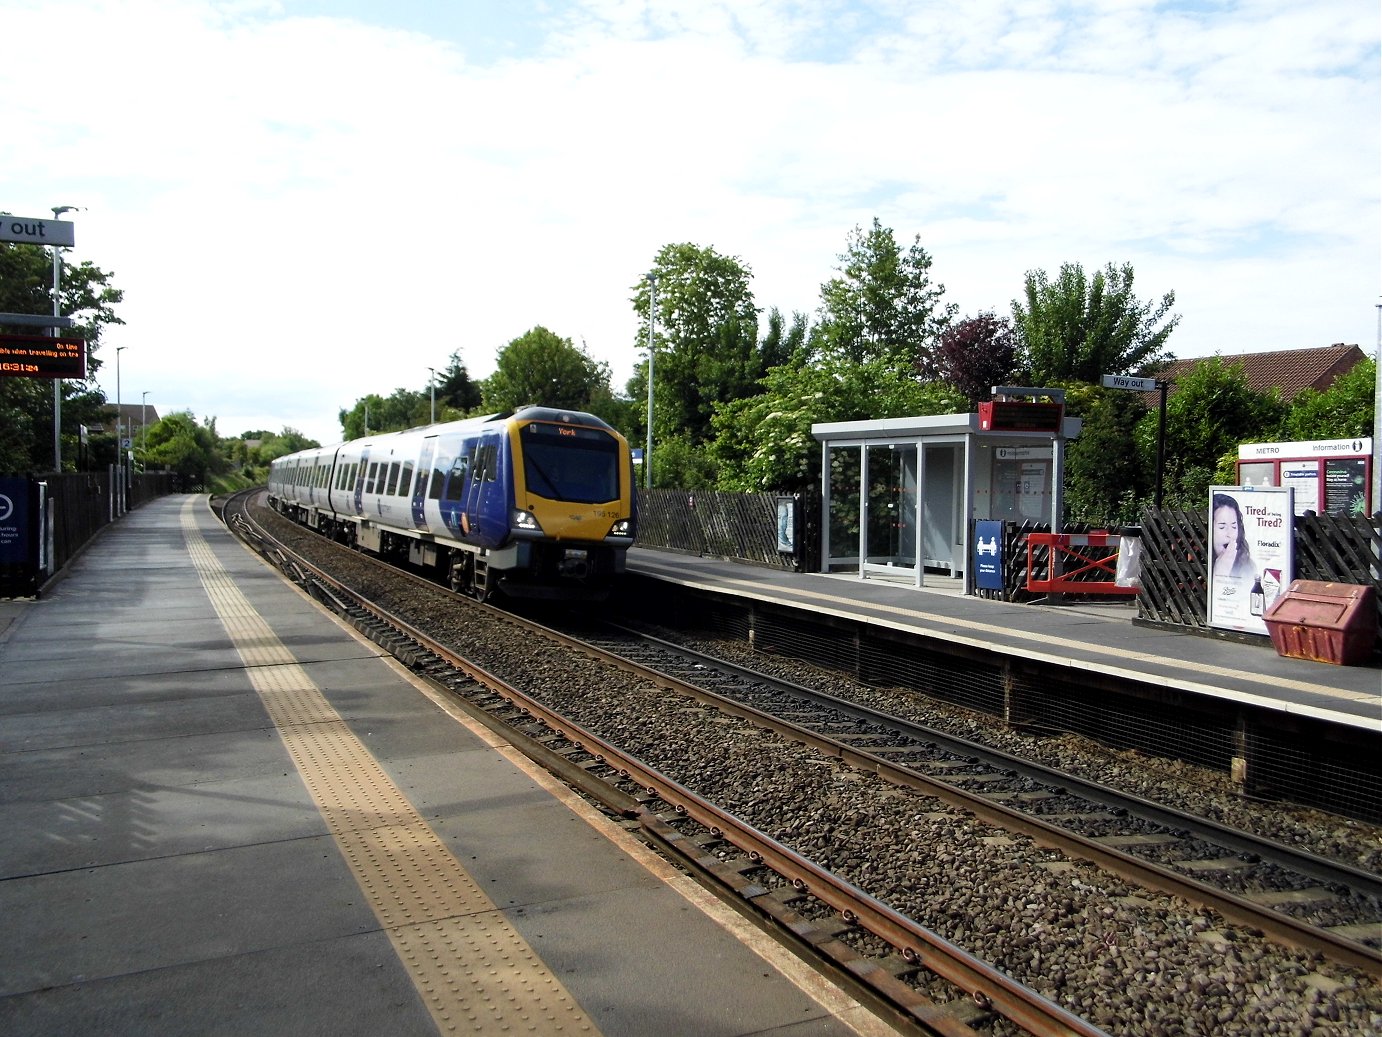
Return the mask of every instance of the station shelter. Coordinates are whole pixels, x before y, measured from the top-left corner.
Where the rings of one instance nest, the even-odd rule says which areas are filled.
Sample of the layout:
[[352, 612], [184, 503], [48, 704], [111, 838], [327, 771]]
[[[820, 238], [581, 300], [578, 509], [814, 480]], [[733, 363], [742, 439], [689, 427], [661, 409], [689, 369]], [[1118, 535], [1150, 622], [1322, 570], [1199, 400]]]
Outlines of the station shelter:
[[812, 424], [812, 434], [822, 448], [822, 573], [856, 573], [860, 579], [879, 578], [923, 587], [930, 573], [934, 583], [963, 581], [966, 592], [973, 592], [971, 536], [976, 519], [1050, 523], [1053, 531], [1061, 528], [1065, 440], [1078, 437], [1082, 420], [1064, 416], [1062, 406], [1047, 423], [1049, 431], [995, 427], [989, 413], [973, 413]]

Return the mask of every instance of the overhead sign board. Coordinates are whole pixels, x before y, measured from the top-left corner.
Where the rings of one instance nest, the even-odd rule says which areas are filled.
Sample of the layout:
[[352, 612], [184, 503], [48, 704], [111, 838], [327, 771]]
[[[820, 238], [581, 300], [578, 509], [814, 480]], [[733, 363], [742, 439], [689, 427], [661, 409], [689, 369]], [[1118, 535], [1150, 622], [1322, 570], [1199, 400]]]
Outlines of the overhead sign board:
[[1103, 374], [1102, 379], [1103, 387], [1135, 391], [1152, 392], [1157, 391], [1158, 387], [1156, 379], [1109, 374]]
[[1060, 433], [1065, 407], [1060, 403], [1033, 403], [1012, 401], [979, 402], [978, 409], [980, 431], [998, 431], [1045, 433]]
[[11, 326], [55, 328], [71, 328], [74, 322], [70, 317], [0, 312], [0, 326]]
[[63, 247], [71, 247], [75, 244], [73, 223], [52, 218], [31, 218], [0, 214], [0, 241], [16, 243]]
[[86, 378], [86, 344], [84, 339], [73, 337], [49, 337], [33, 335], [0, 335], [0, 376], [13, 376], [81, 380]]

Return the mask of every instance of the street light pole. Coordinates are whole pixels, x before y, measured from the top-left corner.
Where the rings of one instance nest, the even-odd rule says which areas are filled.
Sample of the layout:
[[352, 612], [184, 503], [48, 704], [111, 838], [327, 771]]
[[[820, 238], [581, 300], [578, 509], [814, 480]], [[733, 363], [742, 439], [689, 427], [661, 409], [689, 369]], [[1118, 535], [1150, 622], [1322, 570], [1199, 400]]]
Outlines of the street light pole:
[[141, 452], [144, 452], [146, 448], [147, 410], [147, 398], [149, 391], [142, 392], [141, 407]]
[[117, 499], [117, 514], [124, 515], [124, 469], [122, 423], [122, 407], [120, 354], [128, 347], [120, 346], [116, 349], [117, 384], [116, 471], [115, 469], [116, 484], [115, 495]]
[[645, 488], [652, 489], [652, 464], [654, 405], [654, 366], [657, 275], [649, 272], [646, 277], [650, 287], [648, 346], [648, 390], [646, 446], [644, 460]]
[[430, 406], [430, 424], [436, 424], [435, 393], [435, 369], [428, 366], [429, 374]]
[[[61, 473], [61, 421], [62, 379], [57, 377], [54, 381], [54, 472]], [[52, 251], [52, 272], [53, 288], [52, 309], [54, 318], [61, 317], [60, 289], [61, 277], [61, 256], [59, 247], [55, 245]], [[59, 218], [63, 213], [76, 210], [76, 206], [57, 206], [51, 208], [55, 219]], [[55, 321], [51, 333], [55, 338], [61, 333]]]

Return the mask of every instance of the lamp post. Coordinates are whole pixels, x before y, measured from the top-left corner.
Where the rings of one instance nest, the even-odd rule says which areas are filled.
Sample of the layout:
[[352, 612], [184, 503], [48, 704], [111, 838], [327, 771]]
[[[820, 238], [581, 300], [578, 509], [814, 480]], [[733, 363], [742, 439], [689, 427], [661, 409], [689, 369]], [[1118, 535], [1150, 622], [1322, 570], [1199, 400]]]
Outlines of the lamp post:
[[120, 346], [116, 348], [117, 388], [116, 469], [116, 482], [117, 514], [124, 514], [124, 464], [122, 426], [122, 403], [120, 369], [120, 354], [128, 347]]
[[654, 370], [656, 302], [657, 275], [649, 272], [646, 277], [650, 287], [648, 346], [648, 392], [646, 444], [644, 462], [645, 488], [652, 489], [652, 463], [654, 404]]
[[147, 410], [147, 397], [150, 391], [143, 391], [141, 402], [141, 435], [140, 440], [142, 453], [146, 448]]
[[[54, 468], [55, 472], [61, 473], [61, 419], [62, 379], [58, 378], [54, 380]], [[52, 251], [52, 272], [53, 288], [52, 309], [54, 318], [61, 317], [60, 289], [61, 277], [61, 256], [59, 247], [55, 245]], [[64, 213], [74, 211], [78, 207], [65, 205], [52, 207], [55, 220]], [[55, 322], [51, 333], [56, 338], [60, 331]]]
[[429, 374], [430, 408], [430, 424], [436, 424], [435, 393], [435, 369], [428, 366]]

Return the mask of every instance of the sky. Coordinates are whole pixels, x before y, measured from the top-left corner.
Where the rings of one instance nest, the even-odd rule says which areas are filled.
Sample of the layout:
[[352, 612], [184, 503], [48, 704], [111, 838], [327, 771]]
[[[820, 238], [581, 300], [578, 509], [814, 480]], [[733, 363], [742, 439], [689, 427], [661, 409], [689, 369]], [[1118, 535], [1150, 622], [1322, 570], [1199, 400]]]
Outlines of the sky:
[[121, 400], [215, 419], [221, 436], [291, 427], [327, 444], [342, 438], [337, 415], [365, 394], [424, 389], [456, 352], [474, 379], [489, 375], [503, 346], [540, 324], [609, 364], [619, 391], [645, 355], [631, 296], [662, 245], [687, 241], [744, 263], [759, 307], [814, 315], [853, 230], [878, 218], [904, 248], [919, 240], [959, 315], [1009, 314], [1028, 271], [1132, 263], [1141, 300], [1174, 291], [1181, 321], [1168, 346], [1180, 358], [1351, 343], [1377, 349], [1381, 282], [1379, 6], [1359, 0], [1088, 0], [375, 0], [0, 0], [6, 59], [0, 66], [0, 211], [34, 218], [77, 205], [71, 262], [92, 261], [126, 294], [100, 349], [100, 387]]

